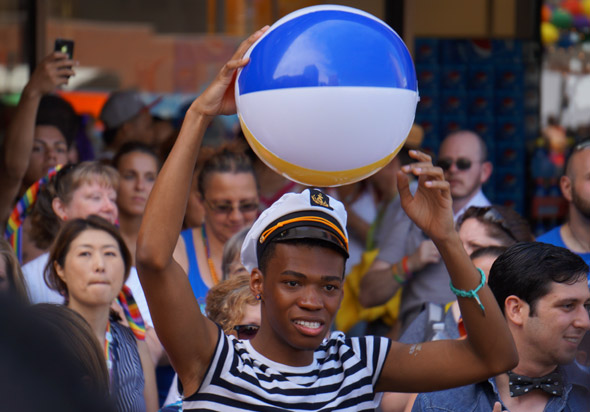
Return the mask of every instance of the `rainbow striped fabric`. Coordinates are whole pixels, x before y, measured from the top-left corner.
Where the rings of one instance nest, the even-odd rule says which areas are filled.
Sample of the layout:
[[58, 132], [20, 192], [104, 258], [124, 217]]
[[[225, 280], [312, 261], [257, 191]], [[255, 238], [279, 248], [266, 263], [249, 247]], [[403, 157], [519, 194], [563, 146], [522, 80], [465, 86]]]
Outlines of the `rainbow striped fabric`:
[[129, 287], [124, 285], [117, 299], [124, 312], [130, 327], [136, 338], [140, 340], [145, 340], [145, 334], [146, 330], [144, 322], [136, 302]]
[[22, 225], [25, 219], [30, 213], [35, 202], [36, 202], [39, 190], [44, 185], [63, 167], [59, 165], [54, 168], [50, 169], [47, 175], [40, 179], [28, 188], [25, 193], [16, 204], [9, 218], [5, 232], [5, 237], [11, 245], [21, 264], [22, 262]]

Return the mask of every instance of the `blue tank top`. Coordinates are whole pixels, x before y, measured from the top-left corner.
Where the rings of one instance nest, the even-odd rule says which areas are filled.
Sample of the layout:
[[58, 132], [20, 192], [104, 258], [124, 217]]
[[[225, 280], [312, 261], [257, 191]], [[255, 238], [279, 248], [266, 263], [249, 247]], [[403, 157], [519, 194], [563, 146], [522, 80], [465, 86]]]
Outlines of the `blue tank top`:
[[205, 299], [208, 292], [209, 288], [203, 281], [201, 277], [198, 265], [193, 236], [192, 228], [189, 228], [182, 231], [181, 235], [185, 243], [185, 246], [188, 259], [188, 276], [192, 289], [193, 293], [199, 304], [203, 314], [205, 314]]

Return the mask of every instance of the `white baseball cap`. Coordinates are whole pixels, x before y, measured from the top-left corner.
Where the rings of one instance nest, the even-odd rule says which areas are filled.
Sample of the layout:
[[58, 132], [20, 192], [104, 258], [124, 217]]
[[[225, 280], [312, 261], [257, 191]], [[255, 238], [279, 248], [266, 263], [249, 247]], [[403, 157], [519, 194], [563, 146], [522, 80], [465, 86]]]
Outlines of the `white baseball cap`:
[[242, 246], [241, 255], [242, 263], [249, 273], [258, 266], [258, 261], [266, 247], [272, 242], [296, 239], [319, 239], [335, 246], [348, 258], [348, 237], [346, 229], [347, 213], [342, 203], [317, 189], [306, 189], [300, 193], [287, 193], [274, 203], [259, 216], [247, 234]]

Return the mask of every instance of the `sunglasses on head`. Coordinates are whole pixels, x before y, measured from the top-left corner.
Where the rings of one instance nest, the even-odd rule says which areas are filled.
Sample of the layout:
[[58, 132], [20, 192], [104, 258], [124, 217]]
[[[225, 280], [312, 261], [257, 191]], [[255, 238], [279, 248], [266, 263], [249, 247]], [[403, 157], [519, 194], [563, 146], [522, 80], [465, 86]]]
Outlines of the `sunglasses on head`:
[[470, 169], [472, 165], [472, 161], [470, 159], [461, 157], [455, 160], [446, 158], [437, 161], [436, 165], [445, 171], [449, 170], [454, 163], [459, 171], [464, 171]]
[[590, 148], [590, 140], [585, 140], [575, 145], [572, 151], [573, 152], [575, 152], [589, 148]]
[[253, 338], [257, 333], [259, 328], [259, 325], [251, 324], [246, 324], [244, 325], [237, 325], [233, 328], [236, 332], [239, 340], [249, 340]]
[[508, 226], [504, 218], [499, 211], [492, 206], [482, 207], [478, 214], [484, 221], [495, 224], [500, 226], [503, 231], [514, 240], [519, 241]]

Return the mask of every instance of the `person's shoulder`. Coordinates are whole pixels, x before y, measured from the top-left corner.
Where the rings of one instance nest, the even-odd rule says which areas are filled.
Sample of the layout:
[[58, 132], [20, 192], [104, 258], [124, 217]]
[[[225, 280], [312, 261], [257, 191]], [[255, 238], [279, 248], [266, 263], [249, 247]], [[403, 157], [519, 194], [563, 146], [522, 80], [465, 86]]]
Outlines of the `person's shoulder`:
[[49, 255], [48, 251], [28, 262], [22, 266], [22, 270], [25, 275], [33, 273], [39, 273], [40, 269], [42, 274], [46, 265], [48, 261]]
[[486, 382], [453, 388], [445, 390], [425, 393], [420, 393], [417, 398], [411, 412], [426, 411], [465, 412], [473, 412], [482, 410], [482, 407], [489, 406], [490, 410], [494, 402], [490, 402], [483, 385], [489, 384]]
[[119, 338], [128, 343], [135, 343], [136, 341], [135, 336], [130, 328], [116, 321], [111, 321], [110, 323], [111, 327], [111, 331], [115, 338]]
[[382, 347], [389, 347], [391, 340], [385, 337], [368, 335], [362, 336], [347, 337], [342, 331], [333, 331], [322, 343], [316, 350], [316, 353], [331, 353], [338, 352], [342, 354], [348, 352], [360, 355], [364, 355], [367, 349], [378, 350]]
[[561, 246], [563, 243], [560, 232], [561, 226], [557, 226], [552, 229], [536, 238], [536, 241], [556, 245]]

